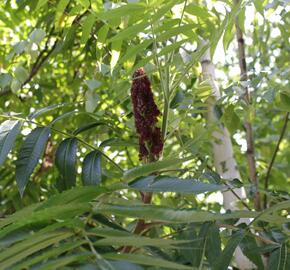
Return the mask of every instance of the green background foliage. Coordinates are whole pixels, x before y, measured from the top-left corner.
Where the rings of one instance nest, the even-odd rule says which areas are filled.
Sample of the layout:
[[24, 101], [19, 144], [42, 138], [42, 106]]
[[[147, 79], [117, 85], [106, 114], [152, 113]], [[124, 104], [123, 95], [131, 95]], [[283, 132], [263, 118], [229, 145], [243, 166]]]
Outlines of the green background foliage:
[[[5, 0], [0, 3], [0, 199], [0, 269], [221, 269], [237, 265], [232, 255], [238, 246], [258, 269], [265, 269], [261, 257], [268, 260], [268, 269], [290, 269], [289, 224], [290, 156], [288, 120], [290, 108], [289, 78], [290, 74], [290, 11], [287, 1], [242, 1], [236, 5], [229, 1], [142, 0], [138, 1], [64, 0]], [[143, 165], [138, 156], [138, 136], [135, 131], [130, 92], [133, 71], [143, 66], [151, 82], [155, 100], [162, 114], [159, 121], [164, 140], [163, 155], [159, 161]], [[224, 125], [230, 131], [241, 179], [221, 179], [215, 170], [212, 149], [212, 134], [220, 125]], [[224, 57], [216, 62], [217, 80], [223, 94], [216, 104], [217, 124], [208, 124], [206, 120], [207, 102], [211, 95], [211, 85], [202, 79], [200, 60], [208, 48], [213, 58]], [[255, 186], [250, 181], [245, 149], [245, 120], [253, 124], [255, 152], [260, 194], [267, 196], [267, 207], [259, 213], [254, 211]], [[249, 81], [240, 81], [237, 71], [238, 61], [234, 19], [238, 16], [239, 25], [245, 36]], [[246, 189], [247, 198], [239, 210], [225, 213], [222, 204], [210, 198], [221, 198], [220, 191], [231, 190], [241, 186]], [[142, 192], [154, 192], [151, 205], [142, 202]], [[245, 85], [250, 90], [252, 98], [250, 105], [243, 101]], [[140, 236], [133, 231], [139, 221], [146, 225]], [[235, 223], [241, 218], [251, 218], [251, 224]], [[131, 252], [123, 252], [129, 247]]]

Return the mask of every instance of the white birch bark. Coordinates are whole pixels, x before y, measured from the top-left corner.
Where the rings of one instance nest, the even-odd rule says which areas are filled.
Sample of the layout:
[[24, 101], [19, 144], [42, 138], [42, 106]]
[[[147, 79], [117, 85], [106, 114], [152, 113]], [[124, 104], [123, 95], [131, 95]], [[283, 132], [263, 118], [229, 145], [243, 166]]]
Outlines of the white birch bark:
[[[219, 130], [212, 133], [213, 139], [212, 143], [213, 147], [213, 152], [214, 164], [217, 172], [222, 178], [227, 179], [232, 179], [236, 178], [241, 179], [240, 174], [238, 170], [236, 161], [234, 155], [231, 139], [229, 132], [226, 127], [219, 124]], [[219, 89], [216, 83], [215, 71], [215, 67], [211, 61], [209, 48], [204, 55], [201, 60], [202, 69], [202, 73], [203, 79], [208, 81], [212, 88], [212, 96], [208, 102], [208, 111], [207, 120], [209, 124], [215, 124], [219, 121], [216, 116], [214, 110], [215, 102], [220, 98], [221, 94]], [[235, 259], [238, 267], [242, 270], [251, 269], [255, 268], [255, 265], [249, 261], [247, 257], [243, 255], [242, 250], [238, 247], [235, 252]], [[237, 205], [238, 200], [231, 191], [227, 191], [223, 193], [223, 204], [225, 209], [234, 210], [240, 209]], [[245, 199], [246, 195], [244, 188], [237, 188], [233, 190], [240, 198]], [[249, 219], [243, 219], [238, 222], [244, 222], [249, 223]]]

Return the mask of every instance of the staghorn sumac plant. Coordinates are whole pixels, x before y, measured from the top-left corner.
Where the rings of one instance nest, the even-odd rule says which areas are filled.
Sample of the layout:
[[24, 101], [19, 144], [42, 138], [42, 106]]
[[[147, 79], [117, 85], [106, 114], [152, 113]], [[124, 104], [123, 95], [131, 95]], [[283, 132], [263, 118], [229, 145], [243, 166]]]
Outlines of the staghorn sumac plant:
[[147, 161], [153, 161], [158, 159], [163, 148], [163, 141], [162, 141], [160, 128], [157, 126], [158, 118], [161, 114], [156, 104], [155, 103], [151, 87], [151, 84], [143, 68], [141, 68], [134, 72], [133, 77], [133, 81], [131, 89], [131, 96], [133, 105], [133, 109], [136, 129], [139, 136], [139, 156], [140, 160]]

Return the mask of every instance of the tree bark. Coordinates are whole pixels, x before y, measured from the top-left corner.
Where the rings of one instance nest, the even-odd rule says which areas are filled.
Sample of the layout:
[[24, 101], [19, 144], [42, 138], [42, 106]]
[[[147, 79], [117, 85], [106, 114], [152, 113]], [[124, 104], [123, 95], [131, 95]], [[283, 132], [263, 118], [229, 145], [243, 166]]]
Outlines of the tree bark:
[[[215, 104], [221, 95], [218, 87], [215, 81], [216, 80], [215, 73], [215, 67], [211, 61], [209, 48], [201, 60], [203, 79], [208, 81], [212, 88], [212, 96], [208, 100], [208, 109], [207, 120], [209, 125], [214, 124], [218, 124], [219, 130], [212, 133], [213, 139], [212, 143], [213, 149], [213, 156], [215, 168], [220, 176], [225, 179], [234, 179], [236, 178], [241, 179], [234, 156], [232, 144], [229, 132], [219, 121], [215, 112]], [[243, 270], [256, 268], [255, 267], [242, 252], [240, 248], [238, 247], [235, 252], [235, 259], [238, 267]], [[225, 209], [230, 210], [236, 210], [240, 208], [237, 205], [238, 199], [230, 190], [223, 193], [223, 204]], [[241, 199], [246, 199], [246, 194], [244, 188], [235, 188], [234, 191]], [[244, 222], [248, 224], [251, 220], [247, 219], [241, 219], [238, 223]]]

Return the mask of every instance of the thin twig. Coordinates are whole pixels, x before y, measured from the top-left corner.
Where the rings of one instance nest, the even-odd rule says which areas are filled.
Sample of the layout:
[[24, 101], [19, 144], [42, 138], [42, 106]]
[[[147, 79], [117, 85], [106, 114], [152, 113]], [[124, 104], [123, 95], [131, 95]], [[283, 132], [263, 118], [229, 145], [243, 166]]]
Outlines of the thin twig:
[[229, 189], [238, 200], [242, 203], [244, 207], [248, 209], [250, 212], [251, 210], [251, 209], [244, 201], [234, 190], [234, 189], [229, 186], [225, 181], [224, 183]]
[[[247, 119], [244, 125], [246, 132], [247, 151], [246, 153], [248, 162], [250, 179], [255, 186], [256, 192], [254, 201], [255, 209], [259, 211], [261, 210], [261, 206], [259, 190], [259, 181], [257, 177], [255, 154], [252, 125]], [[245, 53], [245, 44], [242, 31], [239, 25], [238, 15], [235, 20], [236, 32], [236, 36], [238, 44], [238, 52], [240, 72], [240, 81], [248, 81], [247, 68]], [[245, 91], [245, 95], [244, 99], [247, 105], [251, 105], [251, 97], [247, 87], [244, 87]], [[235, 4], [239, 6], [240, 0], [235, 0]]]
[[[54, 27], [53, 26], [48, 36], [43, 50], [41, 50], [34, 63], [26, 80], [22, 83], [20, 88], [23, 88], [23, 86], [31, 81], [33, 77], [34, 77], [45, 62], [52, 53], [54, 50], [58, 42], [58, 40], [55, 41], [51, 49], [49, 51], [48, 49], [50, 41], [54, 31]], [[4, 91], [0, 92], [0, 96], [6, 95], [11, 93], [11, 88]], [[44, 57], [43, 55], [46, 53], [46, 54]]]
[[[39, 57], [36, 61], [32, 68], [30, 73], [27, 79], [22, 83], [21, 88], [26, 84], [31, 81], [34, 76], [36, 75], [39, 70], [49, 57], [52, 53], [56, 47], [58, 42], [58, 40], [56, 40], [53, 45], [51, 49], [49, 50], [45, 56], [41, 58]], [[40, 53], [39, 56], [41, 56], [44, 54]], [[47, 50], [44, 50], [41, 52], [45, 52]]]
[[[50, 56], [52, 54], [56, 47], [59, 41], [60, 40], [56, 39], [50, 50], [48, 50], [50, 41], [52, 36], [54, 32], [54, 28], [53, 26], [48, 36], [43, 50], [41, 50], [34, 63], [33, 64], [29, 74], [26, 80], [22, 83], [20, 88], [23, 88], [24, 85], [30, 82]], [[79, 21], [80, 21], [83, 16], [87, 15], [87, 14], [91, 11], [87, 10], [85, 12], [75, 18], [72, 24], [77, 24], [81, 26], [82, 26]], [[0, 92], [0, 97], [11, 93], [11, 89], [6, 90]], [[63, 13], [68, 16], [69, 14], [66, 12]]]
[[[251, 209], [244, 201], [234, 190], [233, 188], [224, 181], [223, 183], [227, 186], [234, 196], [242, 203], [244, 207], [250, 211], [251, 211]], [[207, 164], [206, 165], [207, 169], [214, 173], [215, 173], [211, 167]], [[206, 162], [202, 159], [204, 158], [198, 157], [198, 158], [202, 163]]]
[[[58, 39], [56, 39], [53, 45], [49, 51], [48, 50], [49, 44], [52, 36], [54, 32], [54, 28], [53, 26], [49, 34], [43, 50], [41, 51], [32, 67], [31, 71], [28, 77], [23, 83], [21, 87], [21, 88], [26, 84], [31, 81], [31, 80], [37, 73], [42, 66], [53, 52], [56, 47], [58, 43]], [[76, 24], [80, 24], [79, 22], [81, 19], [82, 18], [90, 12], [87, 10], [80, 15], [76, 17], [72, 23], [72, 25]], [[63, 13], [68, 16], [68, 13], [66, 12]], [[46, 54], [44, 57], [43, 55], [46, 53]]]
[[[143, 235], [147, 228], [147, 225], [143, 219], [139, 219], [133, 232], [134, 234], [139, 235]], [[150, 204], [151, 202], [152, 196], [152, 192], [140, 192], [143, 204]], [[122, 250], [123, 253], [128, 253], [132, 252], [132, 246], [125, 246]]]
[[93, 243], [91, 241], [88, 236], [84, 233], [83, 236], [87, 242], [89, 246], [91, 251], [94, 255], [96, 260], [96, 263], [99, 264], [100, 268], [103, 269], [114, 270], [115, 268], [106, 260], [98, 253], [94, 247]]
[[[287, 112], [285, 116], [285, 118], [283, 126], [281, 131], [280, 136], [275, 149], [272, 156], [268, 169], [266, 175], [264, 185], [264, 190], [267, 191], [269, 184], [269, 180], [271, 172], [272, 169], [281, 143], [286, 131], [289, 118], [289, 112]], [[268, 195], [264, 194], [264, 206], [263, 204], [264, 209], [267, 208], [267, 196]]]

